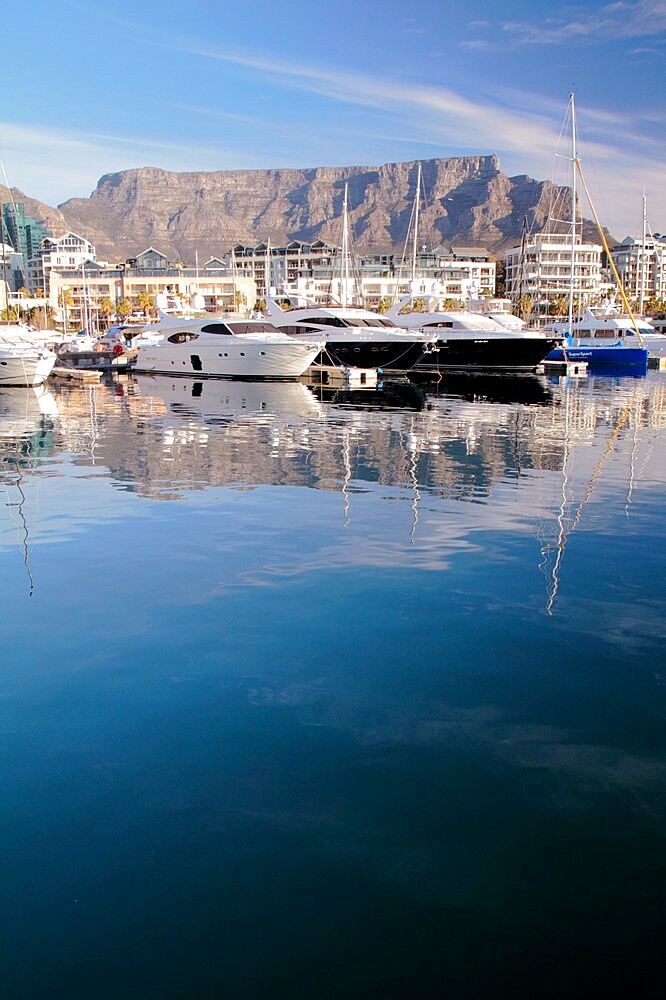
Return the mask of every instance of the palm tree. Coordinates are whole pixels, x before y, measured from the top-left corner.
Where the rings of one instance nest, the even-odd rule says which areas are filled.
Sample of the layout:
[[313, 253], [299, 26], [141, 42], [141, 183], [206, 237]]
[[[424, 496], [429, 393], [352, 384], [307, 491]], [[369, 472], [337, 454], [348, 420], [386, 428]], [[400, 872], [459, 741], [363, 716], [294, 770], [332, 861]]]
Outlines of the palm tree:
[[137, 302], [138, 306], [143, 312], [146, 319], [153, 311], [154, 306], [153, 303], [153, 294], [146, 290], [139, 294]]
[[98, 304], [98, 309], [105, 322], [105, 326], [108, 328], [108, 323], [109, 317], [114, 313], [114, 306], [109, 296], [106, 296], [101, 298]]
[[532, 311], [533, 302], [531, 294], [524, 294], [520, 297], [519, 308], [520, 316], [524, 319], [528, 319]]
[[122, 318], [126, 318], [131, 314], [132, 310], [132, 306], [130, 302], [126, 299], [120, 299], [116, 304], [115, 310], [118, 316]]
[[556, 316], [565, 316], [568, 312], [568, 297], [562, 294], [559, 294], [552, 299], [549, 310], [550, 314]]
[[68, 333], [68, 306], [70, 306], [72, 302], [72, 294], [70, 288], [60, 288], [60, 299], [63, 310], [63, 324], [65, 337]]

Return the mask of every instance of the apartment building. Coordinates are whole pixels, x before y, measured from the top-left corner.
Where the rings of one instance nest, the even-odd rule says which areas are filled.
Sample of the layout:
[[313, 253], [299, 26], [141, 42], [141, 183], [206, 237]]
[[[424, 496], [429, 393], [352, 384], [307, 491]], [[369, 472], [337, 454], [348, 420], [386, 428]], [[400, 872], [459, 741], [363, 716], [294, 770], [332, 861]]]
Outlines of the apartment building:
[[159, 309], [185, 305], [217, 313], [253, 306], [257, 298], [254, 280], [243, 276], [234, 276], [220, 258], [213, 258], [199, 268], [191, 268], [169, 261], [165, 255], [153, 248], [149, 249], [118, 266], [87, 259], [77, 267], [65, 266], [49, 269], [48, 301], [53, 308], [57, 326], [67, 332], [85, 328], [97, 331], [104, 328], [120, 306], [123, 316], [145, 319], [145, 313], [140, 303], [147, 299]]
[[666, 237], [646, 236], [645, 240], [628, 236], [620, 243], [610, 248], [610, 253], [626, 294], [637, 305], [653, 297], [661, 301], [666, 300]]
[[[556, 299], [569, 295], [572, 278], [572, 248], [570, 235], [554, 233], [542, 233], [532, 236], [506, 254], [506, 294], [516, 306], [524, 296], [530, 296], [532, 312], [546, 316]], [[573, 293], [576, 304], [582, 307], [596, 303], [611, 286], [602, 270], [602, 245], [583, 242], [577, 234], [573, 250]]]

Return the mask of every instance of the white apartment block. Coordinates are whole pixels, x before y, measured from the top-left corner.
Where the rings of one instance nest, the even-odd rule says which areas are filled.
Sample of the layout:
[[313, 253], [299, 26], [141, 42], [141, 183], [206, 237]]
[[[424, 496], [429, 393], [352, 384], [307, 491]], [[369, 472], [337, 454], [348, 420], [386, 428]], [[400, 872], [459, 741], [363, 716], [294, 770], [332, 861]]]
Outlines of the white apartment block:
[[110, 319], [104, 308], [110, 303], [114, 310], [122, 301], [129, 306], [129, 317], [144, 319], [144, 313], [139, 304], [144, 294], [159, 308], [185, 305], [215, 313], [228, 312], [252, 307], [257, 299], [254, 279], [232, 275], [223, 261], [213, 258], [200, 268], [188, 268], [170, 263], [164, 254], [150, 248], [119, 266], [110, 266], [91, 260], [76, 268], [51, 269], [49, 285], [49, 303], [53, 307], [58, 327], [68, 332], [91, 327], [96, 331], [103, 329]]
[[647, 236], [645, 240], [629, 237], [609, 250], [627, 296], [637, 304], [653, 296], [660, 301], [666, 300], [666, 238]]
[[[563, 234], [541, 233], [529, 238], [526, 243], [509, 251], [506, 256], [506, 294], [516, 306], [524, 295], [531, 297], [533, 312], [546, 314], [554, 299], [570, 294], [572, 271], [572, 249], [570, 237]], [[577, 306], [583, 307], [596, 303], [609, 287], [602, 272], [602, 245], [584, 243], [577, 237], [574, 246], [573, 279], [573, 296]]]
[[64, 236], [57, 238], [48, 237], [42, 241], [38, 254], [30, 259], [27, 264], [28, 287], [34, 292], [39, 288], [43, 289], [45, 295], [49, 297], [50, 280], [51, 272], [55, 270], [63, 270], [72, 271], [89, 262], [94, 262], [96, 255], [95, 246], [87, 240], [69, 231]]
[[260, 299], [268, 290], [277, 295], [287, 287], [297, 296], [321, 303], [332, 300], [351, 302], [363, 301], [370, 308], [378, 307], [384, 301], [394, 301], [411, 293], [434, 296], [462, 305], [471, 297], [494, 295], [496, 280], [496, 264], [486, 249], [471, 247], [438, 248], [419, 252], [413, 262], [399, 259], [393, 251], [358, 254], [345, 265], [340, 248], [318, 241], [311, 244], [294, 241], [285, 247], [270, 247], [264, 242], [253, 247], [241, 245], [234, 246], [231, 265], [237, 273], [254, 277]]

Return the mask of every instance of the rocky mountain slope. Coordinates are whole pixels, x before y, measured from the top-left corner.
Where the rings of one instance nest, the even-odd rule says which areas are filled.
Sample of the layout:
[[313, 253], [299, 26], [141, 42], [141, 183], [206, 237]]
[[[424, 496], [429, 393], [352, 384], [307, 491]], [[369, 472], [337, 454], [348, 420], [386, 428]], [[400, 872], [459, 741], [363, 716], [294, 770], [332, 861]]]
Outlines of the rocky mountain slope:
[[[155, 168], [134, 169], [102, 176], [90, 198], [69, 200], [53, 209], [15, 192], [15, 198], [25, 203], [27, 213], [47, 222], [57, 236], [70, 229], [94, 242], [100, 259], [122, 260], [152, 246], [174, 259], [192, 263], [197, 252], [201, 263], [212, 255], [224, 255], [235, 242], [254, 244], [269, 239], [274, 246], [292, 240], [341, 242], [344, 183], [348, 181], [350, 218], [356, 247], [360, 250], [404, 248], [415, 198], [418, 165], [415, 161], [372, 167], [354, 167], [177, 173]], [[546, 218], [553, 185], [523, 176], [509, 177], [501, 171], [496, 155], [423, 160], [423, 183], [418, 242], [433, 246], [485, 246], [497, 255], [519, 241], [524, 217], [540, 228]]]

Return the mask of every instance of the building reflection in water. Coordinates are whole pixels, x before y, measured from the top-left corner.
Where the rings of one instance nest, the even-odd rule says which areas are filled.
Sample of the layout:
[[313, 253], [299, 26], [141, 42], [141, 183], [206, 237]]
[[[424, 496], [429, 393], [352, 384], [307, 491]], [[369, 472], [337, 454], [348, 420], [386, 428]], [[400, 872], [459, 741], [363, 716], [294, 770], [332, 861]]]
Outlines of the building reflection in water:
[[[581, 520], [602, 476], [625, 486], [625, 511], [629, 513], [635, 483], [649, 466], [657, 432], [665, 427], [665, 383], [661, 372], [642, 380], [577, 379], [450, 375], [433, 384], [388, 382], [379, 390], [310, 389], [303, 384], [178, 379], [161, 376], [130, 377], [115, 384], [83, 387], [54, 385], [51, 390], [8, 390], [0, 396], [0, 437], [6, 488], [24, 492], [16, 511], [20, 519], [25, 512], [25, 480], [36, 471], [34, 457], [67, 455], [82, 475], [107, 474], [116, 487], [156, 501], [176, 501], [214, 486], [249, 491], [262, 486], [302, 488], [339, 492], [341, 525], [349, 530], [354, 520], [354, 506], [367, 491], [379, 491], [386, 503], [409, 505], [409, 525], [396, 521], [392, 538], [378, 535], [372, 542], [398, 563], [401, 545], [420, 551], [424, 565], [437, 564], [475, 530], [531, 530], [537, 537], [542, 569], [548, 580], [548, 607], [553, 609], [567, 540]], [[23, 541], [28, 554], [26, 521]]]

